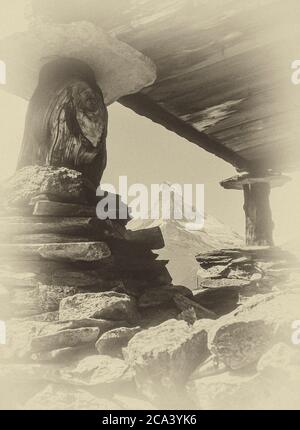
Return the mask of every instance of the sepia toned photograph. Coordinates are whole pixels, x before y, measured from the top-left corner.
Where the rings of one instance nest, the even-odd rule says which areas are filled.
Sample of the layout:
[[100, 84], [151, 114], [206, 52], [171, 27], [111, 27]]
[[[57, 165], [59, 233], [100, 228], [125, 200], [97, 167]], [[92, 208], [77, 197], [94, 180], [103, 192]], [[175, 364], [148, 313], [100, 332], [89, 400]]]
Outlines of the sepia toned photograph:
[[0, 0], [0, 411], [95, 411], [98, 425], [124, 425], [130, 428], [143, 424], [200, 425], [203, 411], [275, 411], [300, 410], [300, 0]]

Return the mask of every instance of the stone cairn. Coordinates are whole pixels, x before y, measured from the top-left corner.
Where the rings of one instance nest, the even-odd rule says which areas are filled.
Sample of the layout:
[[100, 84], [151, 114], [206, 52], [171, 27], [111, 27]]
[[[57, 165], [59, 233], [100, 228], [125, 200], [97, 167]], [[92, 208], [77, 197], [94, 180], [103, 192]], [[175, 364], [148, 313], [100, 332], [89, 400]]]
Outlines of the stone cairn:
[[212, 310], [219, 316], [234, 310], [242, 303], [254, 295], [271, 293], [277, 284], [285, 281], [289, 276], [291, 271], [299, 266], [296, 258], [279, 248], [266, 246], [262, 247], [249, 246], [243, 248], [223, 249], [197, 255], [196, 259], [200, 266], [197, 275], [197, 289], [194, 295], [194, 300]]
[[[65, 407], [72, 407], [109, 408], [107, 393], [110, 398], [125, 385], [132, 394], [136, 389], [133, 380], [133, 371], [123, 359], [122, 350], [135, 334], [173, 318], [186, 318], [192, 308], [192, 318], [203, 317], [215, 317], [214, 313], [192, 301], [193, 293], [183, 286], [174, 286], [166, 267], [167, 261], [158, 260], [153, 250], [165, 246], [159, 227], [140, 231], [131, 231], [126, 229], [127, 220], [98, 220], [95, 206], [88, 205], [85, 199], [88, 192], [81, 173], [64, 168], [29, 166], [19, 170], [2, 188], [2, 210], [0, 219], [1, 251], [0, 281], [1, 287], [0, 319], [6, 321], [7, 333], [6, 345], [0, 347], [1, 370], [0, 374], [2, 407], [21, 407], [45, 386], [46, 391], [41, 393], [43, 400], [31, 403], [32, 407], [38, 407], [39, 403], [47, 402], [43, 396], [55, 397], [57, 385], [49, 387], [46, 383], [53, 382], [64, 387], [58, 397], [69, 398], [70, 393], [75, 399], [71, 406], [62, 402]], [[91, 391], [77, 392], [73, 385], [88, 387]], [[100, 389], [100, 397], [93, 397], [91, 389]], [[115, 399], [115, 408], [125, 407], [121, 401]], [[59, 407], [61, 402], [49, 404]]]

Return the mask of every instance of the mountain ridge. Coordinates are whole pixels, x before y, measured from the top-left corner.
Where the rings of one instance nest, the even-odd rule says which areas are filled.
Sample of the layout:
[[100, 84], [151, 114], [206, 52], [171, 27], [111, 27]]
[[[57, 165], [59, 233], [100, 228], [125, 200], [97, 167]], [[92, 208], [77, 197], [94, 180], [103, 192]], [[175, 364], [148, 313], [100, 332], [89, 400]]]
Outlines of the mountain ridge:
[[[181, 220], [177, 220], [172, 216], [168, 219], [163, 218], [161, 213], [160, 219], [150, 219], [150, 212], [146, 214], [145, 219], [133, 219], [128, 223], [127, 227], [132, 230], [145, 229], [153, 227], [160, 227], [165, 241], [165, 247], [158, 251], [159, 258], [169, 260], [167, 267], [173, 279], [173, 283], [179, 285], [184, 285], [192, 289], [197, 289], [197, 273], [199, 266], [195, 259], [195, 255], [201, 252], [207, 252], [215, 249], [236, 247], [243, 245], [243, 238], [231, 228], [212, 216], [204, 213], [204, 225], [201, 227], [185, 217]], [[175, 192], [171, 194], [170, 208], [173, 210], [180, 197]], [[158, 201], [154, 202], [154, 206], [160, 204], [162, 200], [160, 196]], [[189, 209], [197, 213], [192, 205]], [[174, 215], [174, 210], [169, 212]], [[198, 216], [196, 219], [200, 219], [199, 213]]]

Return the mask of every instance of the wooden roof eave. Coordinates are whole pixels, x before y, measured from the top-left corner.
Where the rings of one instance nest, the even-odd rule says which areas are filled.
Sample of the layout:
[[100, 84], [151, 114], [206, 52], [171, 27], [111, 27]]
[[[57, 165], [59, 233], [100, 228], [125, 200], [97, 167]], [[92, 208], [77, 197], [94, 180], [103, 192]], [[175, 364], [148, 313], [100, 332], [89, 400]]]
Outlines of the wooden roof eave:
[[149, 96], [141, 93], [138, 93], [122, 97], [118, 101], [123, 105], [129, 108], [140, 115], [148, 118], [191, 142], [231, 164], [239, 170], [249, 170], [248, 161], [218, 141], [204, 133], [199, 131], [189, 124], [172, 114], [159, 104], [154, 102]]

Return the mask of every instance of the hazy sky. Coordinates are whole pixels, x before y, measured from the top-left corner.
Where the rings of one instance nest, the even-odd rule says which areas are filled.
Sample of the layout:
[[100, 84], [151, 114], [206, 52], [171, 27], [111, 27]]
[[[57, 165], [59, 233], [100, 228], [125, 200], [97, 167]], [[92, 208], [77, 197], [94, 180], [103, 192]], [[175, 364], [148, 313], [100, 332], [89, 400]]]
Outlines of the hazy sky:
[[[147, 185], [167, 181], [174, 183], [203, 183], [205, 187], [205, 210], [241, 233], [244, 231], [244, 218], [242, 193], [238, 191], [228, 191], [220, 188], [219, 181], [235, 174], [235, 169], [227, 163], [221, 160], [145, 118], [140, 117], [116, 103], [109, 108], [108, 165], [103, 180], [117, 185], [119, 175], [127, 175], [129, 184], [139, 182]], [[26, 108], [27, 104], [21, 99], [0, 91], [0, 118], [1, 136], [0, 181], [13, 173], [16, 163], [22, 137]], [[271, 202], [275, 224], [275, 240], [279, 243], [287, 241], [294, 237], [298, 232], [299, 228], [300, 188], [300, 173], [294, 173], [292, 182], [284, 187], [272, 191]], [[22, 6], [26, 0], [11, 0], [6, 2], [5, 15], [1, 20], [0, 31], [0, 38], [16, 31], [21, 31], [26, 28], [26, 22], [23, 17], [23, 10]]]

